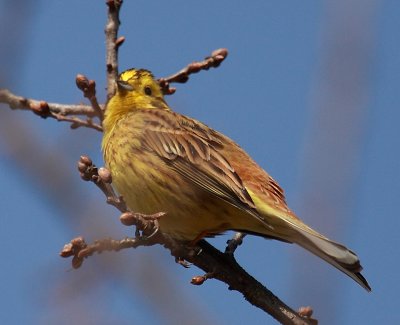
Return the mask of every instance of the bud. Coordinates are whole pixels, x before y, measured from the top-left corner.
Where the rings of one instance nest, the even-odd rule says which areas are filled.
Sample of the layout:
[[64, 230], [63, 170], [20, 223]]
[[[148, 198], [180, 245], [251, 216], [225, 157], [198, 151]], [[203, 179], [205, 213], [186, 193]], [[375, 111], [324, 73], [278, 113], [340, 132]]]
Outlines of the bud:
[[72, 256], [74, 254], [73, 251], [73, 247], [72, 243], [69, 243], [65, 245], [64, 246], [61, 252], [60, 251], [60, 256], [65, 258], [68, 257]]
[[80, 162], [84, 163], [87, 166], [89, 166], [93, 164], [92, 160], [87, 156], [80, 156]]
[[124, 42], [125, 41], [125, 37], [124, 36], [120, 36], [115, 42], [115, 46], [117, 47], [121, 46]]
[[299, 314], [304, 317], [309, 318], [312, 316], [313, 312], [313, 311], [312, 307], [308, 306], [306, 307], [300, 307], [298, 311]]
[[112, 182], [112, 178], [111, 173], [107, 168], [102, 167], [98, 169], [98, 174], [101, 180], [105, 183], [110, 184]]
[[76, 77], [76, 84], [79, 89], [83, 91], [86, 91], [89, 85], [89, 81], [86, 76], [82, 75], [83, 74], [78, 74]]
[[122, 214], [121, 213], [120, 219], [121, 223], [126, 226], [131, 226], [136, 224], [137, 222], [137, 220], [134, 214], [130, 212], [126, 212]]
[[76, 269], [80, 268], [83, 262], [83, 259], [76, 256], [74, 256], [72, 260], [72, 266], [75, 270]]
[[218, 57], [220, 57], [217, 59], [221, 60], [225, 59], [228, 55], [228, 50], [225, 48], [221, 48], [219, 49], [218, 49], [212, 52], [211, 56], [215, 58]]
[[191, 280], [191, 284], [196, 285], [201, 285], [205, 282], [207, 278], [204, 276], [194, 276]]

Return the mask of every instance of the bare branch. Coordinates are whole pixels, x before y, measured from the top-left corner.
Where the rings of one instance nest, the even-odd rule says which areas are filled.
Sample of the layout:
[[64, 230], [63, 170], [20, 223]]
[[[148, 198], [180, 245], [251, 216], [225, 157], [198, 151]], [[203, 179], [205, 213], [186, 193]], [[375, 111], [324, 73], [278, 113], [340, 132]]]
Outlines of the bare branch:
[[70, 127], [72, 128], [70, 129], [76, 129], [80, 127], [85, 127], [93, 129], [102, 132], [103, 130], [101, 126], [93, 122], [92, 118], [88, 118], [85, 120], [75, 117], [67, 117], [60, 114], [57, 114], [53, 113], [47, 116], [50, 117], [54, 118], [58, 121], [70, 122], [71, 123]]
[[[99, 117], [101, 122], [104, 116], [105, 105], [99, 105], [96, 95], [95, 82], [82, 75], [77, 75], [76, 79], [76, 83], [79, 89], [83, 91], [84, 96], [90, 100], [92, 106], [84, 105], [71, 105], [55, 103], [48, 103], [15, 95], [6, 89], [0, 89], [0, 102], [7, 103], [11, 109], [19, 109], [30, 110], [43, 118], [51, 117], [59, 121], [70, 122], [73, 129], [80, 127], [86, 127], [94, 129], [98, 131], [102, 131], [102, 127], [92, 121], [92, 117]], [[119, 9], [122, 4], [122, 0], [109, 0], [107, 3], [109, 10], [108, 22], [106, 28], [107, 58], [107, 99], [109, 100], [115, 92], [115, 83], [118, 73], [118, 64], [117, 60], [118, 48], [124, 41], [124, 36], [117, 39], [117, 35], [119, 24]], [[165, 94], [169, 95], [175, 93], [175, 88], [170, 88], [170, 83], [183, 83], [187, 82], [191, 74], [214, 67], [218, 67], [223, 60], [227, 57], [228, 53], [227, 49], [219, 49], [212, 52], [211, 56], [200, 62], [193, 62], [177, 73], [168, 77], [159, 79], [159, 82]], [[86, 121], [75, 116], [67, 117], [67, 115], [80, 115], [87, 116]]]
[[145, 245], [145, 240], [138, 238], [127, 238], [120, 240], [115, 240], [108, 238], [100, 240], [96, 240], [92, 245], [88, 245], [82, 237], [78, 237], [71, 240], [71, 242], [65, 245], [60, 253], [60, 256], [66, 258], [72, 256], [72, 267], [76, 269], [82, 266], [84, 259], [96, 253], [100, 253], [104, 251], [118, 251], [122, 249], [129, 248], [134, 248]]
[[[16, 95], [6, 89], [0, 89], [0, 103], [7, 103], [11, 109], [16, 110], [14, 109], [29, 110], [43, 118], [53, 118], [60, 121], [70, 122], [73, 129], [80, 127], [86, 127], [101, 131], [102, 131], [102, 127], [92, 121], [92, 117], [96, 117], [96, 113], [92, 107], [85, 105], [70, 105], [55, 103], [47, 103], [49, 102], [31, 99]], [[87, 116], [86, 121], [75, 116], [69, 116], [72, 115], [80, 115]]]
[[[41, 101], [20, 96], [14, 94], [6, 89], [0, 89], [0, 103], [8, 104], [11, 109], [32, 110], [31, 106], [38, 106]], [[49, 107], [51, 113], [59, 114], [64, 116], [71, 115], [83, 115], [89, 117], [95, 117], [96, 113], [91, 106], [87, 105], [75, 105], [55, 103], [46, 103]]]
[[154, 215], [146, 215], [130, 212], [127, 208], [122, 198], [117, 196], [111, 186], [111, 174], [106, 168], [97, 168], [88, 157], [82, 156], [77, 165], [83, 179], [95, 183], [107, 197], [107, 202], [117, 207], [122, 213], [120, 219], [123, 225], [136, 225], [136, 237], [117, 240], [108, 238], [96, 241], [89, 245], [80, 237], [73, 239], [70, 243], [66, 244], [60, 254], [63, 257], [72, 257], [72, 267], [79, 268], [82, 264], [84, 259], [96, 253], [100, 253], [104, 251], [116, 251], [126, 248], [134, 248], [142, 246], [162, 245], [167, 248], [178, 263], [188, 267], [187, 261], [205, 271], [205, 275], [193, 277], [191, 283], [197, 285], [201, 285], [208, 279], [212, 278], [217, 279], [227, 284], [229, 289], [241, 292], [247, 301], [268, 313], [282, 324], [301, 325], [317, 324], [316, 320], [310, 318], [312, 313], [311, 307], [301, 308], [298, 313], [290, 308], [259, 282], [247, 273], [237, 262], [234, 257], [233, 252], [241, 242], [245, 234], [238, 233], [228, 242], [227, 253], [222, 253], [204, 240], [200, 241], [197, 246], [193, 247], [186, 242], [180, 242], [159, 231], [158, 220], [165, 214], [161, 212]]
[[105, 195], [107, 199], [107, 203], [115, 207], [123, 213], [128, 211], [126, 204], [121, 196], [118, 196], [111, 185], [111, 173], [107, 169], [103, 168], [98, 169], [92, 162], [90, 158], [86, 156], [81, 156], [78, 165], [78, 169], [80, 173], [81, 178], [86, 181], [90, 181], [94, 183]]
[[178, 72], [168, 77], [164, 78], [160, 78], [158, 81], [165, 95], [170, 95], [176, 92], [176, 88], [170, 88], [170, 83], [186, 83], [189, 79], [189, 75], [200, 72], [202, 70], [208, 70], [212, 67], [214, 68], [218, 67], [227, 56], [228, 54], [228, 50], [224, 48], [215, 50], [211, 54], [211, 56], [207, 57], [202, 61], [198, 62], [193, 62], [188, 65], [184, 68]]
[[218, 279], [228, 285], [229, 290], [236, 290], [243, 294], [246, 300], [252, 304], [268, 313], [278, 321], [283, 324], [293, 324], [300, 325], [311, 324], [316, 325], [317, 321], [308, 317], [304, 317], [289, 307], [264, 286], [245, 271], [230, 254], [224, 254], [203, 240], [199, 244], [201, 250], [201, 254], [194, 254], [186, 249], [177, 248], [181, 250], [175, 251], [176, 247], [170, 246], [170, 242], [167, 242], [166, 247], [170, 249], [173, 255], [178, 254], [206, 272], [205, 279], [212, 278]]
[[102, 121], [104, 117], [104, 113], [103, 109], [99, 104], [96, 95], [96, 84], [94, 80], [89, 80], [86, 76], [79, 74], [76, 77], [76, 84], [79, 89], [83, 92], [84, 96], [84, 97], [88, 98], [93, 108], [100, 120], [101, 121]]
[[118, 36], [118, 31], [120, 23], [119, 18], [119, 12], [122, 5], [123, 0], [107, 0], [106, 3], [108, 7], [108, 16], [106, 25], [105, 29], [106, 39], [106, 60], [107, 82], [107, 101], [114, 95], [116, 90], [116, 86], [115, 82], [118, 76], [118, 49], [123, 43], [125, 39], [124, 37], [117, 38]]
[[228, 254], [234, 254], [235, 250], [243, 243], [243, 239], [246, 235], [246, 234], [239, 232], [238, 232], [234, 234], [233, 238], [227, 241], [227, 246], [225, 250], [225, 253]]
[[191, 283], [196, 285], [200, 285], [204, 283], [206, 279], [213, 278], [220, 280], [228, 285], [229, 290], [235, 290], [241, 292], [247, 301], [268, 313], [282, 324], [309, 325], [313, 325], [318, 324], [316, 320], [310, 318], [312, 311], [309, 307], [301, 308], [299, 313], [295, 312], [260, 283], [248, 274], [236, 261], [233, 256], [223, 253], [216, 249], [204, 240], [200, 242], [198, 247], [191, 248], [185, 243], [179, 242], [159, 232], [150, 237], [144, 236], [115, 240], [108, 238], [96, 241], [88, 246], [82, 237], [74, 238], [70, 243], [66, 244], [60, 253], [61, 257], [72, 257], [72, 265], [75, 269], [81, 267], [84, 259], [96, 253], [101, 253], [104, 251], [117, 251], [127, 248], [136, 248], [142, 246], [150, 246], [158, 244], [165, 246], [177, 259], [183, 259], [189, 261], [206, 272], [205, 276], [199, 276], [192, 278]]

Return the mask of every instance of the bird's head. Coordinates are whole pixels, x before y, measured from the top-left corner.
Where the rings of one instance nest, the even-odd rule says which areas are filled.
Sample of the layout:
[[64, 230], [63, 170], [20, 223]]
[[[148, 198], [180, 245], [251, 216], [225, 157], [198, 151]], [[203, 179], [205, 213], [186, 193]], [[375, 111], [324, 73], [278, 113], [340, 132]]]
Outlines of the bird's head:
[[164, 97], [161, 89], [158, 83], [150, 71], [142, 69], [131, 69], [125, 71], [121, 73], [117, 81], [117, 91], [116, 96], [123, 100], [131, 101], [136, 104], [136, 102], [145, 104], [150, 103], [155, 100], [164, 101]]
[[105, 120], [105, 124], [108, 120], [112, 120], [112, 124], [117, 119], [130, 112], [143, 109], [170, 109], [164, 99], [163, 93], [159, 84], [150, 71], [142, 69], [130, 69], [121, 73], [116, 81], [117, 87], [117, 91], [107, 104]]

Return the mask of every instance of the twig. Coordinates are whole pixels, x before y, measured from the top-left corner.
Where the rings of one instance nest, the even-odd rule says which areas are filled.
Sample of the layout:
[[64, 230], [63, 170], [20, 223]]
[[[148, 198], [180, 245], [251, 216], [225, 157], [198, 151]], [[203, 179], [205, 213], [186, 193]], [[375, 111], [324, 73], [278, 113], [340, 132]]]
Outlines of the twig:
[[233, 238], [227, 241], [227, 246], [224, 253], [233, 255], [238, 246], [239, 246], [243, 243], [243, 239], [246, 235], [246, 234], [239, 232], [238, 232], [234, 234]]
[[108, 238], [100, 240], [96, 240], [92, 245], [88, 245], [82, 237], [78, 237], [71, 240], [71, 242], [65, 245], [60, 253], [60, 256], [65, 258], [72, 257], [72, 267], [75, 269], [79, 268], [82, 266], [84, 259], [96, 253], [101, 253], [104, 251], [118, 251], [122, 249], [131, 248], [135, 248], [141, 246], [146, 246], [146, 241], [142, 238], [127, 238], [120, 240], [115, 240]]
[[166, 213], [161, 212], [150, 215], [140, 214], [142, 213], [136, 213], [129, 211], [123, 197], [116, 194], [111, 184], [112, 180], [111, 174], [109, 170], [103, 167], [99, 168], [96, 167], [88, 156], [81, 156], [78, 162], [78, 169], [83, 180], [92, 182], [105, 194], [108, 204], [112, 205], [121, 212], [120, 221], [127, 226], [135, 226], [142, 231], [148, 237], [155, 233], [158, 229], [158, 219]]
[[70, 127], [72, 128], [70, 129], [76, 129], [80, 127], [85, 127], [93, 129], [102, 132], [103, 130], [101, 126], [93, 122], [92, 118], [88, 118], [85, 120], [75, 117], [67, 117], [60, 114], [57, 114], [53, 113], [44, 117], [50, 117], [54, 118], [58, 121], [70, 122], [71, 123]]
[[218, 67], [227, 56], [228, 54], [228, 50], [224, 48], [215, 50], [211, 54], [211, 56], [207, 57], [202, 61], [198, 62], [194, 62], [188, 65], [182, 69], [178, 72], [168, 77], [164, 78], [160, 78], [158, 81], [165, 95], [170, 95], [176, 92], [176, 88], [171, 88], [170, 85], [172, 83], [186, 83], [189, 79], [189, 75], [200, 72], [202, 70], [207, 70], [212, 67], [214, 68]]
[[117, 195], [114, 190], [111, 184], [112, 180], [110, 172], [104, 168], [99, 169], [95, 166], [90, 158], [86, 156], [81, 156], [78, 162], [78, 169], [80, 173], [81, 178], [86, 181], [90, 181], [94, 183], [105, 195], [107, 199], [107, 203], [115, 207], [123, 213], [128, 212], [126, 204], [122, 197]]
[[[0, 89], [0, 103], [8, 104], [11, 109], [32, 110], [31, 106], [40, 106], [41, 101], [20, 96], [14, 94], [6, 89]], [[51, 103], [47, 102], [47, 104], [51, 113], [59, 114], [64, 116], [71, 115], [83, 115], [89, 117], [95, 117], [96, 113], [91, 106], [87, 105], [75, 105], [55, 103]]]
[[84, 97], [88, 98], [93, 108], [100, 120], [101, 121], [102, 121], [104, 117], [104, 113], [103, 109], [99, 104], [96, 95], [96, 84], [94, 80], [89, 80], [86, 76], [79, 74], [76, 77], [76, 84], [79, 89], [83, 92], [84, 96]]
[[[31, 110], [30, 111], [43, 118], [53, 118], [59, 121], [70, 122], [73, 129], [80, 127], [86, 127], [101, 131], [102, 131], [102, 127], [92, 121], [92, 117], [96, 116], [96, 113], [92, 107], [85, 105], [69, 105], [54, 103], [49, 103], [45, 101], [41, 101], [18, 96], [5, 89], [0, 89], [0, 103], [7, 103], [11, 109]], [[87, 116], [86, 121], [75, 116], [68, 117], [67, 115], [83, 115]]]
[[107, 21], [105, 29], [106, 39], [106, 60], [107, 82], [107, 101], [115, 94], [116, 88], [116, 82], [118, 75], [118, 50], [120, 46], [121, 46], [125, 39], [123, 36], [117, 39], [119, 26], [120, 25], [119, 16], [119, 12], [122, 5], [123, 0], [107, 0], [106, 3], [108, 7], [108, 12]]
[[[83, 90], [84, 96], [90, 100], [92, 106], [84, 105], [70, 105], [55, 103], [50, 103], [18, 96], [5, 89], [0, 89], [0, 102], [7, 103], [11, 109], [17, 109], [30, 110], [43, 118], [51, 117], [59, 121], [70, 122], [73, 129], [80, 127], [86, 127], [94, 129], [98, 131], [102, 131], [101, 125], [94, 123], [91, 118], [99, 117], [101, 122], [104, 115], [104, 105], [99, 105], [96, 95], [95, 84], [95, 80], [88, 80], [84, 75], [77, 75], [76, 79], [76, 83], [79, 89]], [[119, 10], [122, 4], [122, 0], [108, 0], [107, 4], [109, 8], [108, 22], [105, 29], [107, 46], [107, 98], [110, 99], [115, 92], [115, 83], [118, 73], [118, 64], [117, 60], [118, 48], [124, 41], [124, 37], [117, 37], [119, 22]], [[170, 88], [170, 83], [182, 83], [187, 82], [191, 74], [214, 67], [218, 67], [228, 54], [227, 49], [219, 49], [212, 52], [211, 56], [200, 62], [193, 62], [180, 71], [166, 78], [162, 78], [158, 80], [165, 94], [169, 95], [175, 93], [175, 88]], [[87, 116], [86, 121], [75, 116], [67, 117], [67, 115], [80, 115]]]

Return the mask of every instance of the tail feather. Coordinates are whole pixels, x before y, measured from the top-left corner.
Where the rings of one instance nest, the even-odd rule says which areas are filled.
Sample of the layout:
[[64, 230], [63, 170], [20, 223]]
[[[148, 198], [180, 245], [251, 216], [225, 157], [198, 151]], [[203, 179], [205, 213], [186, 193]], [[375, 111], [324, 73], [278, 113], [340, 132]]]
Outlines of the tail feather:
[[358, 256], [353, 252], [342, 245], [334, 242], [316, 233], [311, 233], [305, 230], [295, 227], [298, 235], [291, 239], [294, 242], [326, 261], [350, 277], [369, 292], [371, 289], [366, 279], [361, 275], [362, 268]]

